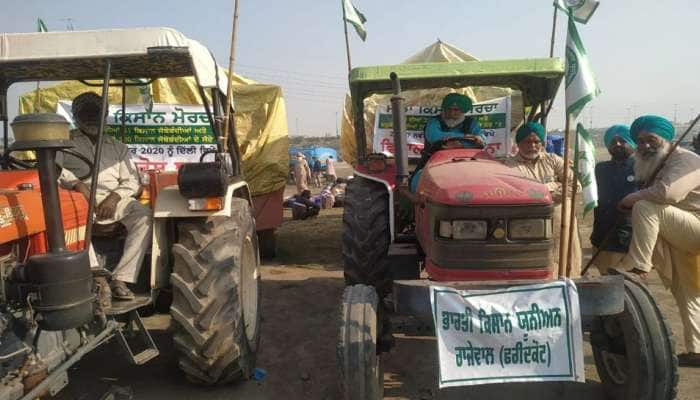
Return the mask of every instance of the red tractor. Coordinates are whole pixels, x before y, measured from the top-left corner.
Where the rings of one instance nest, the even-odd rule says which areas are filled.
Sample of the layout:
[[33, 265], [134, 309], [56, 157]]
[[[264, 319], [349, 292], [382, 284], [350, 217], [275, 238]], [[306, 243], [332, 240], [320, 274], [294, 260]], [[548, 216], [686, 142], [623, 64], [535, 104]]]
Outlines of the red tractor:
[[[210, 386], [252, 376], [259, 337], [259, 253], [249, 189], [242, 175], [236, 134], [223, 135], [228, 80], [208, 49], [174, 30], [163, 28], [134, 29], [0, 35], [0, 119], [3, 123], [4, 152], [0, 174], [0, 376], [0, 399], [35, 399], [48, 393], [54, 395], [68, 384], [68, 369], [86, 354], [111, 339], [119, 340], [132, 364], [140, 365], [158, 356], [159, 351], [140, 318], [140, 311], [155, 304], [161, 293], [172, 293], [172, 305], [167, 302], [173, 321], [173, 338], [179, 357], [179, 366], [189, 381]], [[116, 254], [118, 260], [123, 236], [118, 225], [97, 229], [94, 220], [96, 184], [101, 162], [102, 146], [108, 108], [108, 96], [102, 96], [100, 125], [94, 157], [85, 157], [71, 151], [68, 120], [56, 113], [25, 114], [13, 119], [14, 143], [9, 143], [7, 88], [18, 82], [78, 80], [108, 93], [111, 85], [125, 87], [135, 81], [190, 76], [196, 79], [203, 120], [215, 139], [215, 147], [201, 154], [199, 161], [182, 165], [177, 175], [177, 184], [159, 185], [152, 175], [149, 188], [153, 220], [152, 244], [148, 249], [132, 301], [100, 302], [103, 286], [94, 283], [109, 274], [109, 259]], [[92, 181], [89, 202], [79, 193], [58, 188], [57, 152], [73, 154], [88, 166], [89, 173], [78, 178]], [[88, 244], [93, 244], [103, 262], [95, 269], [88, 260]]]
[[[401, 88], [409, 90], [487, 86], [512, 89], [523, 94], [523, 115], [535, 116], [530, 110], [553, 100], [564, 74], [564, 64], [559, 58], [517, 60], [376, 66], [353, 69], [349, 76], [358, 159], [354, 176], [347, 186], [344, 217], [343, 246], [344, 272], [347, 286], [343, 295], [338, 352], [346, 399], [381, 399], [383, 395], [382, 357], [394, 343], [393, 334], [406, 327], [392, 322], [410, 317], [431, 332], [434, 326], [429, 290], [432, 284], [466, 290], [503, 288], [558, 279], [552, 271], [552, 222], [552, 199], [545, 185], [527, 178], [495, 159], [486, 151], [474, 149], [450, 149], [435, 152], [425, 164], [416, 193], [407, 190], [409, 171], [405, 130], [404, 100], [401, 96]], [[671, 399], [675, 398], [678, 376], [671, 331], [646, 287], [630, 277], [617, 275], [574, 280], [578, 290], [583, 330], [589, 332], [597, 369], [608, 394], [614, 399]], [[368, 152], [364, 120], [364, 99], [373, 94], [392, 94], [394, 158]], [[537, 116], [544, 122], [546, 114]]]

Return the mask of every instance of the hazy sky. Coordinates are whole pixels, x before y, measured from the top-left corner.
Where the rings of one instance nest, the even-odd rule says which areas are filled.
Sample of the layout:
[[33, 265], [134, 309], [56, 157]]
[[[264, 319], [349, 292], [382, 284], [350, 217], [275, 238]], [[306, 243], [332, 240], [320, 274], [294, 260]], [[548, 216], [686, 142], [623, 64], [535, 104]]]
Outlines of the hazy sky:
[[[700, 112], [700, 77], [700, 54], [697, 43], [700, 38], [700, 2], [688, 0], [603, 0], [589, 25], [578, 26], [603, 93], [580, 116], [587, 127], [592, 116], [594, 126], [605, 126], [615, 123], [629, 123], [629, 117], [646, 113], [654, 113], [684, 121], [694, 112]], [[347, 85], [347, 75], [340, 0], [240, 0], [236, 72], [259, 81], [281, 85], [286, 99], [290, 134], [324, 135], [336, 133], [336, 114], [341, 110]], [[352, 0], [367, 17], [367, 41], [363, 43], [350, 27], [353, 66], [399, 63], [440, 38], [481, 59], [499, 59], [548, 56], [552, 14], [552, 0], [446, 0], [434, 2], [407, 0]], [[221, 65], [227, 65], [233, 0], [168, 1], [128, 0], [0, 0], [3, 10], [0, 16], [0, 32], [28, 32], [36, 30], [36, 18], [41, 17], [50, 30], [64, 30], [70, 21], [77, 30], [125, 27], [168, 26], [202, 42], [212, 50]], [[549, 125], [555, 129], [563, 124], [563, 96], [558, 96]], [[555, 55], [563, 54], [566, 20], [559, 14]], [[30, 84], [14, 85], [11, 91], [10, 115], [16, 112], [16, 95], [32, 88]]]

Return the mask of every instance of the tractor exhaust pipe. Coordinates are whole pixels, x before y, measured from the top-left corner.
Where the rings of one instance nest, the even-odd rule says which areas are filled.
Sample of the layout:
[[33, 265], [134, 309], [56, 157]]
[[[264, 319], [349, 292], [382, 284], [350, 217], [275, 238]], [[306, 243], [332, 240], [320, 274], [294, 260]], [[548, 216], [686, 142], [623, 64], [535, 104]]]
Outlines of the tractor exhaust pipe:
[[392, 82], [393, 94], [391, 101], [392, 107], [393, 127], [394, 153], [397, 169], [397, 186], [402, 186], [407, 182], [408, 176], [407, 142], [406, 133], [406, 127], [405, 108], [404, 106], [405, 100], [401, 95], [401, 88], [400, 81], [396, 73], [392, 71], [390, 78]]

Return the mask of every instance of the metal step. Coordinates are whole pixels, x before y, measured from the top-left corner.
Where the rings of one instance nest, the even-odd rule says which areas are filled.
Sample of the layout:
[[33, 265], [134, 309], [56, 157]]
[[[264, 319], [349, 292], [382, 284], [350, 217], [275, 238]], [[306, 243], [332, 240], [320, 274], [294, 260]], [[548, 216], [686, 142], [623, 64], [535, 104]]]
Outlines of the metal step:
[[[127, 313], [127, 321], [117, 329], [116, 335], [120, 343], [124, 349], [130, 361], [136, 365], [141, 365], [151, 360], [159, 355], [159, 351], [156, 345], [135, 308]], [[140, 341], [141, 346], [146, 348], [135, 354], [127, 337], [128, 336], [134, 341]]]

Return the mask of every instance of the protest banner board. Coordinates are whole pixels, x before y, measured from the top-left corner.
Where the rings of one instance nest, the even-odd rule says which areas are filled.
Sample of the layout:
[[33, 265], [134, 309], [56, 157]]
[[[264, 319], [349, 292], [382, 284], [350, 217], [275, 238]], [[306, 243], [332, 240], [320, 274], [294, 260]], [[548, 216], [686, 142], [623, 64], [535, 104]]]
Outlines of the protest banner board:
[[[487, 141], [487, 150], [495, 157], [505, 157], [510, 151], [511, 100], [510, 95], [474, 104], [472, 108], [466, 115], [477, 117]], [[409, 158], [419, 158], [424, 145], [424, 129], [428, 119], [440, 113], [442, 109], [438, 106], [407, 106], [406, 111], [406, 132]], [[374, 129], [373, 142], [373, 151], [393, 158], [393, 122], [390, 105], [377, 106]]]
[[430, 294], [439, 352], [439, 388], [494, 383], [548, 381], [585, 381], [582, 334], [577, 290], [572, 280], [563, 279], [550, 283], [519, 286], [500, 289], [462, 291], [447, 287], [431, 286]]
[[[150, 112], [145, 109], [143, 105], [128, 105], [123, 115], [121, 105], [110, 105], [105, 128], [105, 133], [110, 135], [127, 145], [132, 154], [132, 159], [139, 170], [155, 169], [160, 170], [176, 170], [181, 164], [191, 162], [198, 162], [204, 152], [216, 148], [215, 141], [209, 122], [209, 118], [202, 106], [161, 104], [154, 104]], [[68, 121], [72, 122], [71, 101], [58, 101], [57, 113], [64, 116]], [[123, 138], [121, 131], [122, 120], [125, 120], [125, 130]]]

